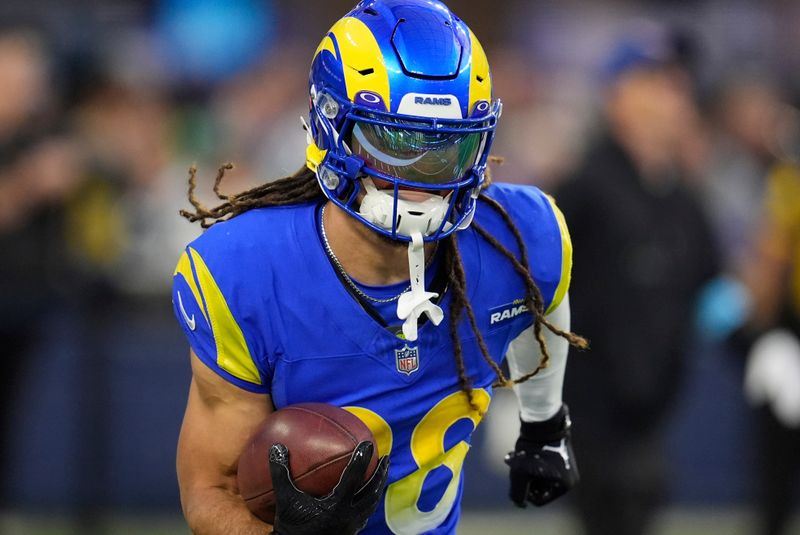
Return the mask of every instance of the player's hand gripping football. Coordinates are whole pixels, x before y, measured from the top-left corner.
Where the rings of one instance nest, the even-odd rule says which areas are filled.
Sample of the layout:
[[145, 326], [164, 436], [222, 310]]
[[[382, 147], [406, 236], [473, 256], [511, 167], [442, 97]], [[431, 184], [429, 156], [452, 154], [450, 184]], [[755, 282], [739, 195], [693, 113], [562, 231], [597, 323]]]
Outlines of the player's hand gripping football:
[[363, 483], [367, 469], [373, 453], [373, 443], [364, 441], [358, 444], [338, 483], [331, 493], [321, 498], [314, 497], [297, 489], [291, 478], [289, 470], [289, 450], [282, 444], [274, 444], [270, 450], [270, 472], [276, 496], [276, 515], [272, 534], [277, 535], [354, 535], [364, 527], [368, 519], [376, 509], [383, 493], [388, 474], [388, 455], [381, 458], [373, 474], [367, 482]]
[[505, 458], [505, 462], [510, 468], [510, 498], [518, 507], [526, 507], [528, 501], [537, 506], [545, 505], [564, 494], [580, 480], [571, 445], [570, 427], [571, 425], [567, 406], [563, 405], [557, 414], [547, 421], [530, 423], [522, 421], [520, 435], [515, 446], [515, 451], [508, 453]]

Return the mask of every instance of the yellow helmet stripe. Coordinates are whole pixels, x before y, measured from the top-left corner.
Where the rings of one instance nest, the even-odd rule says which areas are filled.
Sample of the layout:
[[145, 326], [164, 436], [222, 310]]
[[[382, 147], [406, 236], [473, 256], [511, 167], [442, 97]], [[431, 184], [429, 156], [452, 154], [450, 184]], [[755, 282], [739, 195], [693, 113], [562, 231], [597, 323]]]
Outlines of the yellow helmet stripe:
[[235, 377], [254, 384], [262, 384], [261, 376], [253, 360], [241, 329], [234, 318], [225, 298], [204, 261], [197, 251], [190, 248], [190, 252], [200, 286], [205, 297], [209, 313], [209, 319], [214, 337], [217, 351], [217, 365]]
[[484, 50], [474, 33], [470, 30], [471, 51], [472, 50], [468, 112], [471, 113], [476, 102], [483, 100], [487, 102], [491, 100], [491, 81], [488, 60]]
[[[388, 109], [391, 109], [390, 98], [389, 78], [382, 51], [370, 28], [362, 21], [352, 17], [345, 17], [339, 21], [331, 28], [330, 32], [336, 39], [343, 67], [348, 99], [352, 101], [357, 93], [365, 90], [373, 92], [381, 96]], [[365, 71], [372, 68], [372, 73], [363, 74], [358, 71]]]
[[314, 54], [314, 59], [324, 50], [329, 51], [336, 59], [337, 55], [333, 41], [330, 36], [331, 35], [326, 35], [316, 50]]

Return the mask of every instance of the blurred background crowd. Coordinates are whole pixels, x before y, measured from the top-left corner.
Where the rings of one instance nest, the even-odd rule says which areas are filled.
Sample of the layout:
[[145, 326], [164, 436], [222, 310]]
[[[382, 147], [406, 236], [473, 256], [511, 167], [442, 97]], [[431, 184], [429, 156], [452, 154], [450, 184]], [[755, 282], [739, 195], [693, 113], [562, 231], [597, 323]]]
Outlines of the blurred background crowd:
[[[450, 0], [449, 4], [480, 38], [491, 62], [495, 93], [505, 104], [493, 153], [506, 159], [494, 172], [495, 180], [535, 184], [554, 194], [568, 217], [576, 250], [572, 297], [576, 331], [592, 339], [594, 351], [572, 356], [565, 399], [573, 404], [577, 450], [585, 480], [580, 492], [549, 512], [510, 513], [501, 458], [513, 444], [516, 414], [510, 393], [499, 393], [486, 424], [479, 429], [466, 471], [464, 533], [489, 518], [496, 533], [522, 533], [515, 523], [560, 533], [800, 533], [795, 521], [800, 470], [800, 185], [800, 2], [784, 0], [607, 1]], [[236, 163], [221, 189], [230, 193], [295, 172], [304, 161], [305, 139], [299, 117], [307, 112], [307, 71], [314, 50], [328, 27], [351, 7], [354, 0], [61, 0], [6, 0], [0, 3], [0, 344], [4, 369], [0, 375], [0, 532], [40, 533], [117, 533], [110, 516], [143, 515], [129, 533], [181, 532], [173, 455], [189, 380], [187, 348], [172, 314], [169, 293], [174, 265], [183, 246], [201, 231], [177, 215], [186, 205], [187, 168], [199, 165], [199, 198], [211, 204], [213, 177], [222, 162]], [[685, 512], [665, 528], [663, 510]], [[147, 518], [166, 518], [168, 528], [153, 528]]]

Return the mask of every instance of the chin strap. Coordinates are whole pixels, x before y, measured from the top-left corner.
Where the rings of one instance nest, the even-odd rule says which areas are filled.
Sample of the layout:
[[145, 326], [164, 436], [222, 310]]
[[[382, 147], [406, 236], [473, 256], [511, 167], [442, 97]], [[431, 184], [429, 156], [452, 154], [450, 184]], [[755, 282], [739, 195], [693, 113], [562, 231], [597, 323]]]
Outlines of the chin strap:
[[398, 319], [404, 320], [402, 328], [403, 334], [407, 340], [414, 341], [418, 336], [418, 318], [425, 313], [434, 325], [440, 325], [444, 315], [442, 309], [430, 300], [438, 297], [438, 293], [425, 291], [425, 266], [424, 243], [421, 232], [413, 232], [411, 236], [411, 241], [408, 247], [409, 269], [411, 287], [398, 298], [397, 310]]

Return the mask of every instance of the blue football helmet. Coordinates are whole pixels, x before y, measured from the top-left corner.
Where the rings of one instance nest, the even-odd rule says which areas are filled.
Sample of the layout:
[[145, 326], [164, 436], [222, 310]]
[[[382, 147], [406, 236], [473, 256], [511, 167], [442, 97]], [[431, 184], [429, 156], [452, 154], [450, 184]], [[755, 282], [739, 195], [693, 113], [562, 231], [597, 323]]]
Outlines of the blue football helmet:
[[484, 50], [470, 29], [442, 3], [436, 0], [364, 0], [331, 28], [316, 50], [310, 73], [310, 118], [308, 132], [307, 166], [315, 172], [324, 194], [343, 210], [376, 231], [395, 240], [410, 241], [412, 234], [420, 233], [425, 241], [438, 240], [470, 225], [480, 188], [484, 181], [487, 159], [501, 108], [500, 100], [492, 100], [489, 67]]

